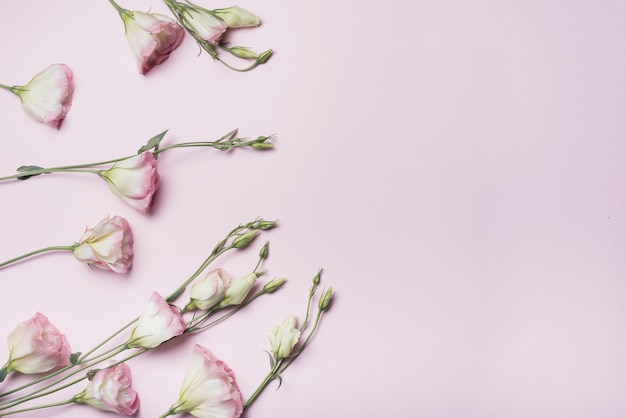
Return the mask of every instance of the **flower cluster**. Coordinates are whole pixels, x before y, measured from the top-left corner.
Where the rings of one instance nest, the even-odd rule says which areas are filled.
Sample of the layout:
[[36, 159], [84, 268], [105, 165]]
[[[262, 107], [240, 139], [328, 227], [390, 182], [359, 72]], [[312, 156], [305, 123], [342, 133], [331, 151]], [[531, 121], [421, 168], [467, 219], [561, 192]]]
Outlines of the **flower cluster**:
[[[30, 319], [19, 324], [8, 336], [9, 358], [0, 371], [0, 381], [5, 380], [10, 373], [33, 374], [49, 373], [28, 384], [0, 393], [0, 415], [11, 415], [33, 410], [70, 404], [83, 404], [99, 410], [125, 415], [134, 415], [139, 409], [139, 395], [132, 382], [129, 360], [184, 334], [201, 332], [222, 321], [249, 305], [262, 295], [271, 294], [284, 285], [285, 278], [270, 280], [254, 292], [257, 279], [266, 273], [258, 268], [268, 256], [269, 242], [265, 243], [258, 253], [258, 259], [252, 272], [233, 280], [223, 268], [208, 269], [210, 265], [228, 251], [245, 249], [250, 246], [261, 232], [275, 227], [276, 222], [259, 219], [236, 227], [219, 242], [195, 272], [166, 298], [154, 291], [141, 315], [86, 353], [72, 353], [67, 338], [39, 311]], [[238, 418], [243, 412], [273, 380], [277, 379], [304, 349], [317, 328], [321, 314], [328, 308], [332, 294], [329, 288], [319, 300], [319, 309], [313, 328], [304, 342], [300, 343], [301, 333], [307, 329], [305, 323], [298, 329], [296, 317], [290, 314], [281, 325], [270, 330], [273, 370], [245, 402], [236, 380], [235, 373], [206, 347], [195, 344], [177, 401], [161, 417], [186, 413], [202, 418], [218, 416], [226, 418]], [[84, 389], [65, 401], [18, 409], [23, 405], [88, 379]], [[307, 323], [311, 301], [319, 283], [320, 272], [315, 277], [307, 308]], [[181, 309], [173, 303], [184, 294], [188, 299]], [[128, 335], [120, 345], [114, 341], [124, 334]], [[95, 230], [103, 227], [87, 229], [86, 235], [91, 236]], [[81, 376], [67, 381], [75, 375]]]
[[[167, 60], [171, 54], [182, 42], [185, 31], [190, 34], [202, 49], [215, 59], [236, 71], [248, 71], [267, 61], [273, 53], [271, 49], [259, 54], [247, 48], [239, 46], [230, 47], [222, 41], [226, 32], [230, 29], [254, 27], [260, 25], [260, 18], [248, 11], [238, 6], [212, 10], [207, 9], [189, 2], [183, 3], [173, 0], [163, 0], [175, 16], [176, 20], [158, 13], [150, 13], [126, 9], [122, 7], [113, 0], [108, 0], [118, 12], [123, 21], [126, 31], [126, 37], [137, 62], [139, 71], [143, 76], [155, 66]], [[221, 59], [218, 50], [226, 51], [237, 58], [253, 62], [245, 68], [235, 68]]]

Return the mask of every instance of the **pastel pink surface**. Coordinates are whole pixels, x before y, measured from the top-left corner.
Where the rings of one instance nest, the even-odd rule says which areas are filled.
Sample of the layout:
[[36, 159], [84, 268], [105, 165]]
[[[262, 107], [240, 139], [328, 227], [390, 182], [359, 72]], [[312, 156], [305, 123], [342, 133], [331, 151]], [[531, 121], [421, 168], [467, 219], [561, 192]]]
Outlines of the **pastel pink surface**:
[[[182, 339], [129, 362], [141, 405], [138, 417], [154, 418], [176, 401], [194, 343], [207, 347], [233, 370], [245, 399], [268, 371], [269, 330], [291, 312], [302, 319], [311, 278], [323, 266], [322, 284], [336, 289], [336, 299], [308, 351], [285, 372], [280, 390], [268, 389], [247, 413], [246, 417], [463, 417], [552, 418], [623, 417], [626, 413], [626, 257], [626, 25], [626, 3], [619, 1], [395, 1], [373, 8], [356, 1], [291, 3], [268, 0], [237, 4], [262, 17], [260, 28], [235, 30], [227, 38], [235, 45], [277, 50], [269, 62], [248, 74], [238, 74], [213, 61], [188, 36], [168, 60], [141, 77], [125, 38], [122, 21], [108, 3], [22, 1], [4, 4], [3, 49], [0, 84], [22, 84], [49, 63], [65, 62], [74, 72], [75, 93], [72, 108], [58, 132], [31, 120], [10, 93], [0, 95], [1, 134], [0, 175], [10, 175], [19, 165], [53, 166], [102, 160], [135, 153], [149, 138], [168, 128], [165, 143], [216, 139], [237, 127], [241, 136], [278, 135], [275, 151], [174, 150], [159, 156], [160, 188], [149, 216], [140, 214], [111, 193], [105, 182], [93, 176], [57, 174], [1, 184], [0, 258], [4, 260], [47, 245], [71, 245], [86, 227], [111, 214], [126, 217], [134, 230], [135, 256], [129, 275], [88, 269], [69, 254], [46, 254], [1, 270], [0, 338], [39, 310], [65, 333], [74, 351], [86, 350], [141, 313], [153, 290], [166, 295], [188, 277], [229, 229], [260, 216], [280, 220], [280, 227], [264, 235], [252, 249], [218, 263], [234, 277], [248, 273], [265, 238], [271, 241], [267, 278], [288, 277], [287, 286], [207, 332]], [[100, 417], [106, 414], [77, 405], [27, 414], [31, 417]], [[137, 0], [126, 8], [169, 14], [163, 3]], [[0, 364], [9, 350], [0, 342]], [[210, 9], [235, 4], [202, 4]]]

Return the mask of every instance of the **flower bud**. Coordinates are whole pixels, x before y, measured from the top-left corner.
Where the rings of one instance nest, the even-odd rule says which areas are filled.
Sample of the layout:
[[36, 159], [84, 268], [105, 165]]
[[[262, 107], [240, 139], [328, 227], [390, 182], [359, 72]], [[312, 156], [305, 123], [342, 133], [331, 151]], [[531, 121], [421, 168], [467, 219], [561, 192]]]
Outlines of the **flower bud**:
[[232, 245], [233, 248], [238, 248], [238, 249], [247, 247], [255, 238], [258, 235], [259, 231], [257, 230], [249, 230], [241, 235], [234, 239]]
[[262, 64], [268, 61], [272, 54], [273, 54], [273, 50], [272, 49], [268, 49], [260, 54], [256, 61], [257, 61], [258, 64]]
[[271, 281], [266, 284], [263, 288], [263, 292], [268, 293], [272, 293], [279, 289], [288, 280], [285, 278], [279, 278]]
[[266, 259], [268, 255], [269, 247], [269, 242], [266, 242], [259, 252], [259, 258], [262, 259]]
[[226, 292], [226, 297], [219, 303], [218, 307], [223, 307], [241, 304], [245, 299], [258, 278], [257, 273], [251, 273], [238, 279], [232, 280]]
[[234, 46], [229, 49], [229, 52], [233, 55], [240, 58], [249, 59], [257, 59], [260, 55], [247, 48], [239, 46]]
[[323, 294], [319, 301], [319, 304], [318, 304], [320, 311], [324, 311], [328, 309], [330, 305], [332, 298], [333, 294], [332, 293], [332, 287], [329, 287]]
[[259, 221], [256, 226], [256, 229], [261, 230], [268, 230], [273, 228], [277, 225], [277, 221], [269, 221], [261, 220], [263, 221]]
[[237, 6], [226, 8], [213, 10], [214, 15], [224, 21], [229, 28], [254, 27], [260, 25], [260, 18], [257, 16], [242, 8]]
[[250, 145], [251, 148], [259, 150], [265, 150], [272, 149], [274, 148], [274, 144], [270, 143], [261, 143], [255, 142]]
[[313, 283], [314, 287], [317, 287], [319, 285], [321, 277], [322, 269], [320, 269], [316, 275], [315, 275], [313, 279]]

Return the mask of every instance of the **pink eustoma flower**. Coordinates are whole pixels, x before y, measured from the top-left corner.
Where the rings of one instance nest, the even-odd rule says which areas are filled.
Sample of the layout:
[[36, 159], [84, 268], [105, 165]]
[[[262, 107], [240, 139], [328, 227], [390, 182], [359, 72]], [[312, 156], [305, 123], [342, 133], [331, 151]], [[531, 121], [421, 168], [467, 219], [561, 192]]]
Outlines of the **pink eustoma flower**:
[[199, 38], [217, 47], [221, 39], [228, 28], [228, 25], [222, 20], [200, 8], [185, 8], [186, 22], [190, 30]]
[[62, 64], [53, 64], [48, 67], [33, 77], [28, 84], [21, 86], [14, 86], [10, 90], [20, 97], [22, 107], [24, 111], [34, 119], [57, 129], [60, 129], [62, 122], [71, 108], [74, 88], [73, 77], [73, 73], [69, 66]]
[[58, 367], [70, 364], [71, 349], [66, 338], [48, 319], [45, 315], [37, 312], [32, 318], [19, 324], [8, 336], [9, 359], [6, 366], [7, 373], [14, 371], [26, 374], [43, 373]]
[[178, 402], [170, 410], [172, 415], [186, 412], [198, 418], [237, 418], [243, 413], [243, 398], [239, 388], [233, 371], [222, 361], [218, 359], [206, 348], [199, 345], [195, 345], [191, 359], [184, 378]]
[[148, 73], [152, 68], [168, 59], [170, 55], [181, 43], [185, 33], [183, 28], [175, 21], [166, 16], [155, 13], [146, 13], [138, 11], [132, 11], [124, 10], [119, 13], [124, 22], [126, 30], [126, 36], [132, 51], [137, 61], [139, 71], [142, 75]]
[[126, 273], [132, 266], [134, 237], [128, 221], [122, 217], [117, 216], [103, 218], [95, 227], [86, 229], [73, 251], [76, 258], [80, 261], [104, 270], [111, 270], [118, 273]]
[[126, 346], [130, 348], [135, 347], [147, 348], [148, 349], [153, 348], [172, 338], [182, 334], [186, 328], [186, 326], [179, 309], [175, 306], [169, 305], [159, 293], [153, 292], [148, 305], [137, 321], [136, 325]]
[[139, 407], [139, 398], [136, 391], [131, 386], [132, 381], [130, 369], [124, 362], [115, 366], [98, 370], [95, 374], [85, 390], [73, 398], [74, 402], [86, 404], [96, 409], [129, 416], [135, 414]]
[[222, 269], [218, 269], [210, 271], [206, 274], [205, 278], [199, 281], [192, 286], [190, 294], [190, 301], [187, 306], [188, 309], [199, 309], [206, 310], [212, 308], [224, 299], [231, 280], [226, 271]]
[[138, 155], [130, 157], [115, 163], [110, 169], [99, 172], [99, 175], [107, 181], [112, 192], [141, 213], [147, 213], [152, 207], [154, 196], [159, 186], [160, 178], [158, 173], [157, 162], [153, 154], [149, 150]]

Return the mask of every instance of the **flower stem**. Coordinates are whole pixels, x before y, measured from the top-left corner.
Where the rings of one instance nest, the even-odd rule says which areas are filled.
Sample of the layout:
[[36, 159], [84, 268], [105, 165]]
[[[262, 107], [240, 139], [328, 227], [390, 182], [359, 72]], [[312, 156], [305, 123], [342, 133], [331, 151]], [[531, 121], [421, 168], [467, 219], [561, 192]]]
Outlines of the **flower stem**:
[[278, 377], [278, 372], [281, 362], [277, 362], [266, 376], [262, 382], [253, 393], [246, 401], [243, 406], [243, 411], [250, 407], [257, 398], [266, 388], [270, 383]]
[[125, 9], [118, 5], [115, 1], [111, 0], [109, 0], [109, 1], [114, 8], [121, 14], [121, 13], [125, 12]]
[[37, 410], [54, 407], [61, 406], [69, 404], [74, 403], [74, 399], [69, 399], [69, 400], [43, 405], [17, 410], [7, 412], [3, 412], [2, 414], [3, 418], [5, 416], [21, 413]]
[[5, 84], [0, 84], [0, 88], [11, 92], [15, 94], [14, 88], [13, 86], [3, 85]]
[[22, 255], [11, 259], [4, 262], [0, 263], [0, 268], [12, 263], [19, 261], [28, 257], [49, 251], [72, 251], [77, 247], [74, 245], [70, 246], [52, 246], [39, 249]]

